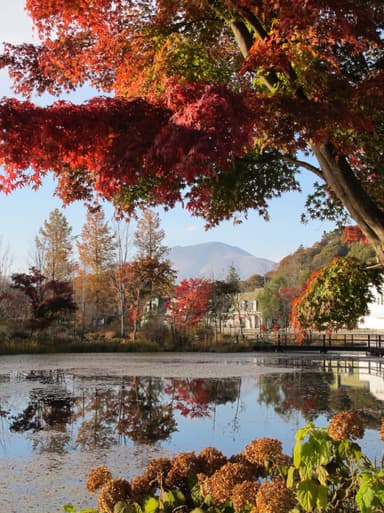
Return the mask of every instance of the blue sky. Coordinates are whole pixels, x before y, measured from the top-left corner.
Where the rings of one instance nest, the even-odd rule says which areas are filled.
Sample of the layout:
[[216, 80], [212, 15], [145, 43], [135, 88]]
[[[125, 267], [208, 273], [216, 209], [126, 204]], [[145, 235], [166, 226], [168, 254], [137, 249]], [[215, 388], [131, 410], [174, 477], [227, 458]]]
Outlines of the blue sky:
[[[183, 246], [213, 241], [218, 241], [239, 247], [258, 257], [270, 259], [276, 262], [297, 249], [300, 245], [309, 246], [320, 239], [324, 231], [330, 231], [333, 227], [332, 223], [314, 222], [304, 225], [300, 221], [300, 216], [303, 211], [306, 195], [311, 189], [311, 185], [315, 178], [305, 172], [302, 182], [303, 193], [289, 193], [271, 202], [270, 221], [266, 222], [254, 213], [250, 213], [247, 220], [240, 224], [235, 225], [230, 221], [221, 223], [217, 228], [206, 231], [203, 220], [193, 217], [180, 207], [168, 212], [159, 211], [163, 228], [166, 234], [165, 244], [170, 247], [178, 245]], [[53, 209], [62, 207], [60, 200], [53, 196], [54, 186], [52, 180], [48, 179], [43, 187], [36, 192], [28, 188], [16, 191], [7, 196], [0, 193], [0, 250], [8, 245], [12, 259], [12, 271], [26, 271], [32, 263], [33, 243], [38, 231]], [[1, 0], [0, 9], [0, 41], [20, 42], [34, 40], [30, 21], [23, 10], [24, 0]], [[85, 221], [86, 211], [82, 204], [77, 203], [66, 207], [63, 211], [72, 227], [74, 236], [79, 234]], [[11, 92], [7, 75], [1, 70], [0, 75], [0, 96], [10, 96]], [[107, 219], [113, 218], [113, 209], [107, 204], [105, 208]], [[81, 101], [84, 92], [72, 97], [75, 102]], [[35, 100], [49, 102], [48, 98]]]

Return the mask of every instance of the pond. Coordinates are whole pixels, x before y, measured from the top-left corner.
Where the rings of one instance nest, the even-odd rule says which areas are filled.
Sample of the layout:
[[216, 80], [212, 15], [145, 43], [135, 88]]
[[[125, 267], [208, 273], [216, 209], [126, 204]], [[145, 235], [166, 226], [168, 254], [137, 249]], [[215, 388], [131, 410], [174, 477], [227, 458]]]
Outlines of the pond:
[[63, 504], [70, 502], [77, 508], [96, 507], [96, 498], [85, 491], [85, 481], [90, 470], [105, 463], [116, 477], [124, 476], [129, 479], [142, 472], [150, 459], [177, 454], [183, 451], [198, 451], [207, 446], [215, 446], [229, 456], [242, 450], [251, 440], [265, 436], [281, 439], [285, 453], [291, 454], [296, 430], [312, 420], [317, 426], [324, 426], [335, 412], [347, 409], [357, 409], [363, 412], [367, 429], [361, 445], [371, 458], [381, 458], [384, 446], [379, 437], [381, 419], [384, 415], [384, 360], [341, 354], [214, 354], [210, 353], [176, 354], [108, 354], [0, 356], [0, 513], [60, 513]]

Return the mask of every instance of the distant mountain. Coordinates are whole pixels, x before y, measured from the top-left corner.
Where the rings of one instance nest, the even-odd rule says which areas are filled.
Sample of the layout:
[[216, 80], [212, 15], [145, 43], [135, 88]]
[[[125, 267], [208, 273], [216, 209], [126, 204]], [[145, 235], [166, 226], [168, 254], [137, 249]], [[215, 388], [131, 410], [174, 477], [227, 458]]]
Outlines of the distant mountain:
[[246, 279], [255, 274], [263, 275], [267, 272], [275, 267], [276, 263], [270, 260], [256, 257], [249, 253], [237, 247], [218, 242], [210, 242], [187, 246], [176, 246], [171, 248], [169, 256], [174, 268], [178, 273], [178, 281], [186, 278], [197, 277], [203, 277], [215, 279], [223, 279], [227, 276], [229, 268], [233, 263], [241, 279]]

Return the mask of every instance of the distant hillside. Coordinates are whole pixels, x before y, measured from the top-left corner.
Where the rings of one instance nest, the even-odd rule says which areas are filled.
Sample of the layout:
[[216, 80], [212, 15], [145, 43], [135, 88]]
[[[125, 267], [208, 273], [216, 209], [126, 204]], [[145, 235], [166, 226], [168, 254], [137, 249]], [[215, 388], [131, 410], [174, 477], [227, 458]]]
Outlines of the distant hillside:
[[171, 249], [169, 256], [174, 268], [178, 273], [178, 280], [193, 277], [203, 277], [215, 279], [223, 279], [227, 276], [229, 268], [233, 263], [241, 279], [246, 279], [255, 274], [263, 275], [275, 267], [276, 263], [270, 260], [256, 257], [245, 251], [237, 247], [218, 242], [210, 242], [195, 245], [185, 246], [176, 246]]

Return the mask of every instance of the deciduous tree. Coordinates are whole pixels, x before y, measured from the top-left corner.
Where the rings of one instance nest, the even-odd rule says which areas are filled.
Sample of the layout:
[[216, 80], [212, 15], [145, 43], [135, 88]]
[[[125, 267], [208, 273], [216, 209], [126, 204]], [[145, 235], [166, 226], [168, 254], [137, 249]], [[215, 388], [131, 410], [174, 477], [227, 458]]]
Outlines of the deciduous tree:
[[304, 287], [301, 295], [294, 299], [292, 303], [291, 326], [301, 334], [307, 330], [329, 331], [342, 328], [354, 328], [359, 318], [368, 313], [368, 303], [373, 300], [372, 286], [377, 287], [380, 291], [382, 284], [380, 273], [375, 269], [368, 269], [357, 259], [350, 257], [341, 257], [333, 260], [330, 265], [313, 272]]
[[204, 216], [210, 225], [253, 208], [268, 218], [268, 201], [286, 191], [299, 189], [299, 172], [310, 172], [319, 182], [309, 205], [312, 216], [333, 216], [344, 207], [376, 249], [379, 261], [384, 264], [383, 160], [384, 108], [383, 4], [381, 0], [317, 0], [309, 2], [294, 0], [259, 1], [165, 0], [132, 3], [128, 0], [85, 0], [77, 3], [59, 0], [25, 0], [41, 40], [40, 44], [6, 45], [0, 64], [9, 69], [17, 91], [27, 96], [47, 91], [55, 95], [88, 83], [102, 91], [112, 92], [117, 96], [94, 99], [81, 106], [62, 102], [44, 108], [9, 98], [0, 103], [1, 148], [0, 157], [5, 169], [0, 185], [5, 192], [28, 182], [38, 186], [46, 172], [53, 171], [58, 181], [58, 192], [65, 200], [90, 199], [93, 189], [125, 211], [132, 212], [137, 206], [161, 204], [171, 208], [181, 200], [193, 214]]
[[12, 287], [23, 292], [29, 299], [31, 311], [30, 325], [34, 328], [42, 328], [47, 326], [56, 320], [64, 317], [75, 312], [77, 307], [73, 299], [73, 291], [71, 283], [63, 281], [53, 280], [48, 280], [37, 268], [31, 268], [30, 274], [22, 273], [16, 273], [12, 275]]
[[111, 313], [110, 308], [110, 304], [112, 300], [112, 295], [110, 278], [115, 255], [115, 242], [113, 234], [109, 225], [106, 221], [104, 211], [100, 208], [88, 212], [87, 218], [77, 243], [82, 274], [83, 279], [81, 281], [83, 288], [77, 293], [82, 295], [82, 311], [88, 310], [88, 314], [82, 317], [91, 319], [93, 323], [98, 323], [101, 317]]
[[133, 323], [133, 341], [135, 340], [138, 327], [145, 313], [145, 307], [152, 301], [154, 297], [167, 297], [170, 295], [176, 276], [175, 272], [167, 261], [160, 262], [159, 260], [152, 258], [141, 258], [127, 263], [118, 270], [120, 274], [120, 279], [124, 284], [128, 307]]
[[213, 285], [211, 281], [203, 278], [191, 278], [189, 279], [183, 279], [177, 287], [176, 285], [174, 295], [168, 306], [168, 312], [167, 317], [174, 330], [176, 340], [187, 331], [197, 327], [208, 313], [213, 290]]

